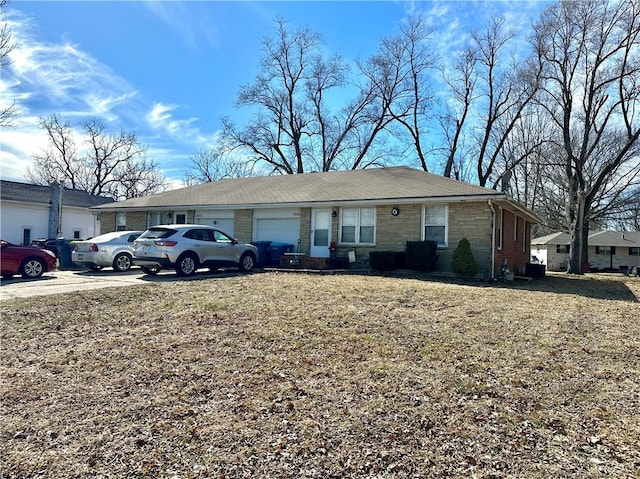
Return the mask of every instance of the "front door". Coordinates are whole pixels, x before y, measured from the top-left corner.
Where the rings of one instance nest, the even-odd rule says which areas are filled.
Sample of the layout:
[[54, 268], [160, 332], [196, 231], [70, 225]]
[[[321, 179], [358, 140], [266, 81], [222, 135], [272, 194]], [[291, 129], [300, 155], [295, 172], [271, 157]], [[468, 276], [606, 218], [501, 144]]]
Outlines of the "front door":
[[331, 235], [332, 209], [312, 209], [311, 227], [310, 256], [324, 258], [329, 257], [330, 253], [329, 248]]

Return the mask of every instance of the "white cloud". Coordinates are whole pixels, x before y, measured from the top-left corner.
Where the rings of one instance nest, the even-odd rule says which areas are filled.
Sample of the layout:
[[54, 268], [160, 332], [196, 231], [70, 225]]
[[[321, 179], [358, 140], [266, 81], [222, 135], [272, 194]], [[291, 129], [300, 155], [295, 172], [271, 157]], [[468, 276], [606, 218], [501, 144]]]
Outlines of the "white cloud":
[[212, 20], [209, 13], [210, 9], [206, 9], [201, 5], [195, 2], [187, 2], [188, 7], [183, 3], [177, 2], [155, 1], [147, 1], [143, 3], [153, 14], [179, 34], [185, 43], [191, 48], [195, 50], [201, 48], [203, 44], [209, 46], [218, 47], [220, 40], [220, 36], [218, 28]]
[[0, 175], [6, 179], [24, 180], [24, 172], [31, 163], [33, 154], [45, 149], [48, 145], [46, 135], [39, 127], [40, 118], [56, 114], [70, 123], [75, 135], [81, 135], [80, 124], [84, 121], [97, 118], [105, 121], [111, 130], [132, 129], [143, 144], [153, 143], [155, 147], [153, 158], [168, 175], [175, 174], [174, 162], [184, 163], [185, 155], [178, 149], [196, 150], [204, 137], [194, 125], [198, 118], [175, 118], [179, 105], [155, 103], [146, 99], [124, 78], [73, 43], [64, 39], [59, 43], [41, 41], [31, 19], [12, 9], [9, 18], [13, 39], [18, 46], [11, 54], [12, 65], [3, 69], [0, 81], [0, 103], [9, 105], [15, 101], [18, 112], [14, 128], [0, 130], [0, 158], [2, 165]]
[[198, 128], [192, 125], [198, 120], [197, 118], [175, 119], [173, 113], [179, 107], [176, 105], [168, 105], [160, 103], [155, 103], [150, 111], [147, 113], [146, 118], [151, 127], [160, 133], [169, 135], [177, 141], [198, 145], [205, 143], [207, 139]]

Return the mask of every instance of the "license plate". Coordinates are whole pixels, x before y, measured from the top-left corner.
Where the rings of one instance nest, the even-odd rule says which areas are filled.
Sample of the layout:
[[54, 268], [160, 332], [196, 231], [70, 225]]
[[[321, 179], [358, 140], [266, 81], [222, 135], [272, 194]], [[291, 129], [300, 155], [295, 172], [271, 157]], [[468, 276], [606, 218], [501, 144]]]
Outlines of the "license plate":
[[84, 255], [82, 254], [77, 254], [77, 258], [78, 260], [82, 260]]

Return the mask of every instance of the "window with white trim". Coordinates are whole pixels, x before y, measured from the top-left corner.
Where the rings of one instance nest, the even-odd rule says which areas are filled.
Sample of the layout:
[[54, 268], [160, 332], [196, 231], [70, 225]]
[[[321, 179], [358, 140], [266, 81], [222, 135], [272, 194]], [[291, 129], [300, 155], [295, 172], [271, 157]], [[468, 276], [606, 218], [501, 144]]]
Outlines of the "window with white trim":
[[448, 209], [447, 205], [426, 205], [424, 208], [423, 225], [424, 223], [423, 234], [423, 240], [428, 241], [435, 241], [439, 247], [447, 247], [448, 243]]
[[375, 225], [376, 219], [375, 208], [342, 208], [340, 218], [340, 243], [345, 244], [362, 244], [371, 245], [375, 244]]
[[117, 212], [116, 215], [116, 230], [119, 231], [125, 231], [126, 229], [126, 213], [122, 212]]
[[595, 247], [596, 251], [596, 255], [615, 255], [615, 247], [613, 246], [597, 246]]
[[640, 256], [640, 247], [629, 247], [629, 255], [632, 256]]

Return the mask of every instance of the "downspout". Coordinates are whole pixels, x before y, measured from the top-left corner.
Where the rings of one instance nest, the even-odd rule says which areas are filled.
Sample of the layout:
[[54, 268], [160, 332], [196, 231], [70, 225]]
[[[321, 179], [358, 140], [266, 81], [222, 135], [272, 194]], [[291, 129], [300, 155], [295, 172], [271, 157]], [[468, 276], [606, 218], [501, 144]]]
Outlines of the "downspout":
[[491, 249], [491, 279], [495, 279], [495, 248], [496, 226], [496, 213], [493, 204], [492, 199], [488, 199], [488, 204], [491, 210], [492, 214], [492, 226]]

